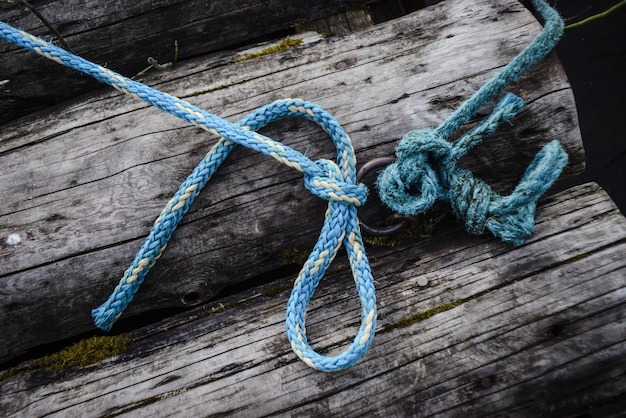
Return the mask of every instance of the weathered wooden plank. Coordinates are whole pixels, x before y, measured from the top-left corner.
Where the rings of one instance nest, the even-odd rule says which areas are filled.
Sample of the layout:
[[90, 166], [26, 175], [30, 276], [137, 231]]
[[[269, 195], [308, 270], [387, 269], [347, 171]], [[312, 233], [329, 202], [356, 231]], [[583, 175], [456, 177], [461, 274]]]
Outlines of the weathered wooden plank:
[[[179, 58], [184, 59], [231, 47], [278, 32], [290, 30], [296, 23], [326, 18], [343, 12], [356, 5], [367, 4], [368, 0], [344, 0], [322, 1], [316, 0], [298, 4], [282, 0], [264, 1], [255, 0], [213, 1], [207, 2], [198, 0], [113, 2], [65, 1], [30, 2], [61, 35], [67, 44], [78, 54], [98, 63], [104, 63], [125, 75], [132, 76], [146, 67], [147, 57], [153, 57], [163, 64], [174, 59], [174, 41], [179, 43]], [[76, 78], [70, 70], [44, 60], [33, 61], [31, 54], [3, 42], [0, 46], [0, 81], [6, 81], [0, 90], [0, 124], [34, 110], [66, 100], [102, 86], [88, 77]], [[31, 11], [17, 1], [0, 4], [0, 20], [39, 36], [55, 38], [55, 34]], [[72, 83], [65, 82], [69, 76], [73, 79]]]
[[[0, 134], [0, 166], [4, 172], [0, 192], [5, 201], [0, 211], [0, 237], [19, 234], [19, 245], [2, 245], [0, 323], [5, 337], [0, 343], [0, 361], [8, 360], [32, 347], [93, 329], [89, 312], [107, 296], [137, 250], [161, 208], [214, 142], [207, 134], [115, 92], [87, 98], [50, 115], [7, 124]], [[434, 127], [538, 34], [540, 26], [520, 4], [513, 0], [445, 3], [353, 35], [326, 39], [272, 56], [238, 62], [240, 55], [209, 57], [178, 66], [174, 72], [152, 75], [147, 82], [235, 122], [258, 106], [278, 98], [298, 96], [317, 102], [334, 113], [353, 139], [359, 161], [391, 154], [398, 138], [411, 129]], [[285, 250], [313, 247], [322, 219], [325, 204], [304, 190], [300, 174], [243, 149], [236, 150], [194, 205], [128, 311], [128, 316], [158, 308], [195, 305], [210, 299], [226, 285], [283, 267]], [[528, 109], [469, 156], [466, 163], [479, 176], [504, 192], [515, 183], [541, 145], [557, 137], [570, 155], [569, 174], [582, 171], [584, 159], [572, 92], [557, 61], [551, 56], [512, 88], [528, 102]], [[286, 121], [267, 128], [263, 132], [313, 156], [332, 158], [332, 145], [321, 131], [304, 122]]]
[[[378, 285], [379, 319], [376, 341], [365, 358], [348, 370], [330, 374], [313, 371], [291, 354], [284, 333], [284, 311], [289, 291], [273, 292], [261, 289], [222, 302], [228, 309], [211, 310], [211, 305], [133, 333], [133, 340], [124, 354], [97, 366], [59, 371], [26, 371], [2, 381], [0, 406], [7, 415], [37, 416], [202, 415], [371, 416], [417, 415], [492, 416], [576, 416], [624, 395], [626, 384], [624, 319], [626, 312], [626, 220], [598, 185], [586, 184], [543, 200], [538, 212], [537, 234], [526, 244], [514, 249], [494, 239], [471, 237], [454, 229], [426, 240], [407, 242], [395, 247], [370, 250]], [[348, 271], [325, 278], [308, 312], [307, 330], [314, 347], [322, 352], [334, 352], [347, 344], [358, 327], [359, 311]], [[418, 278], [426, 276], [430, 283], [420, 288]]]

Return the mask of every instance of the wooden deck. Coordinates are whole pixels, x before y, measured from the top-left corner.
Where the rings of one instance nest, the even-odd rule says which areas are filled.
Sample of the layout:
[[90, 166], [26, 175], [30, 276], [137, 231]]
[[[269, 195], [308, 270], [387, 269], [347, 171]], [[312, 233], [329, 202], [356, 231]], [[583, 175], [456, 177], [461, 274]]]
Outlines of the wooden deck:
[[[22, 119], [7, 125], [0, 134], [0, 164], [6, 173], [0, 187], [0, 194], [8, 199], [0, 214], [0, 236], [20, 235], [20, 246], [4, 246], [2, 280], [6, 296], [0, 315], [7, 337], [0, 342], [0, 361], [6, 361], [38, 345], [94, 330], [89, 312], [108, 296], [144, 239], [158, 213], [215, 141], [207, 133], [115, 91], [93, 96], [49, 114]], [[522, 6], [513, 0], [499, 5], [508, 13], [499, 13], [490, 1], [478, 1], [473, 5], [441, 5], [346, 37], [321, 39], [281, 53], [240, 62], [246, 51], [210, 56], [178, 65], [173, 72], [155, 73], [145, 82], [235, 122], [255, 108], [279, 98], [304, 97], [327, 108], [341, 122], [353, 140], [360, 165], [376, 157], [392, 155], [399, 138], [410, 130], [435, 126], [528, 43], [541, 27]], [[124, 317], [145, 313], [157, 308], [193, 306], [214, 298], [224, 287], [281, 269], [287, 263], [283, 254], [313, 247], [321, 225], [326, 204], [303, 188], [301, 173], [241, 148], [232, 155], [201, 194]], [[584, 157], [572, 92], [558, 63], [552, 56], [512, 89], [528, 102], [528, 108], [463, 161], [480, 177], [504, 192], [517, 182], [542, 144], [558, 137], [571, 158], [567, 176], [583, 170]], [[306, 121], [283, 121], [261, 131], [315, 158], [333, 158], [334, 150], [326, 134]], [[449, 65], [452, 59], [463, 56], [462, 65]], [[461, 23], [445, 26], [446, 19]]]
[[[279, 33], [289, 31], [293, 26], [307, 22], [314, 27], [332, 17], [340, 21], [345, 12], [360, 16], [359, 10], [372, 0], [337, 0], [329, 1], [313, 0], [296, 4], [284, 1], [242, 0], [216, 1], [207, 2], [199, 0], [136, 0], [132, 2], [102, 2], [98, 0], [83, 0], [78, 7], [65, 1], [53, 0], [40, 4], [31, 0], [34, 9], [61, 34], [63, 41], [20, 1], [3, 2], [0, 6], [0, 15], [5, 22], [40, 37], [52, 39], [61, 47], [63, 42], [78, 54], [94, 62], [108, 66], [125, 75], [131, 76], [146, 67], [147, 57], [153, 57], [162, 64], [174, 60], [176, 40], [180, 46], [178, 58], [182, 60], [230, 48]], [[33, 61], [31, 54], [5, 42], [0, 45], [0, 81], [10, 81], [0, 91], [0, 123], [104, 87], [89, 77], [76, 77], [72, 70], [44, 60]], [[349, 27], [344, 16], [344, 26]]]
[[[626, 221], [603, 191], [589, 183], [543, 200], [539, 208], [536, 234], [523, 246], [514, 248], [490, 238], [469, 237], [456, 227], [430, 239], [411, 241], [392, 248], [371, 248], [369, 252], [378, 287], [379, 322], [375, 342], [365, 358], [348, 370], [335, 373], [314, 372], [292, 354], [284, 332], [284, 315], [291, 279], [282, 279], [271, 285], [207, 305], [132, 333], [132, 341], [122, 355], [110, 359], [101, 365], [57, 371], [25, 370], [0, 383], [0, 410], [21, 416], [201, 416], [226, 415], [347, 416], [447, 415], [475, 417], [490, 416], [575, 416], [594, 410], [623, 394], [626, 383], [624, 316], [626, 312]], [[326, 277], [309, 310], [307, 328], [314, 347], [322, 352], [332, 352], [348, 344], [359, 325], [359, 308], [349, 271]], [[417, 285], [420, 277], [429, 279], [426, 287]]]
[[[626, 392], [626, 314], [626, 220], [604, 192], [595, 184], [580, 185], [540, 201], [535, 234], [523, 246], [513, 247], [488, 236], [469, 236], [446, 214], [429, 237], [369, 243], [368, 253], [377, 286], [379, 320], [374, 344], [364, 359], [346, 371], [328, 374], [311, 370], [292, 353], [285, 335], [284, 314], [293, 276], [286, 273], [315, 242], [326, 204], [304, 190], [300, 174], [244, 149], [237, 149], [200, 195], [123, 318], [144, 318], [157, 308], [195, 308], [128, 333], [128, 345], [98, 365], [50, 368], [37, 359], [16, 363], [41, 346], [94, 331], [89, 311], [107, 298], [163, 206], [216, 139], [115, 91], [92, 95], [4, 124], [0, 133], [0, 195], [6, 200], [0, 210], [0, 362], [13, 366], [0, 377], [0, 416], [205, 416], [210, 415], [367, 416], [576, 416], [616, 404]], [[278, 98], [299, 97], [319, 103], [337, 117], [353, 140], [360, 165], [376, 157], [391, 155], [398, 139], [409, 130], [434, 127], [523, 48], [541, 29], [532, 15], [516, 0], [467, 0], [442, 4], [348, 35], [324, 38], [305, 33], [301, 46], [252, 59], [241, 58], [268, 45], [206, 55], [179, 63], [170, 71], [149, 73], [140, 80], [234, 122], [255, 108]], [[528, 102], [528, 108], [464, 159], [464, 165], [504, 194], [516, 183], [541, 145], [558, 138], [571, 157], [563, 177], [583, 171], [584, 157], [572, 91], [556, 57], [551, 55], [510, 89]], [[358, 329], [360, 306], [344, 259], [339, 256], [308, 309], [307, 329], [314, 349], [330, 354], [346, 346]], [[314, 157], [332, 158], [332, 146], [325, 134], [307, 123], [284, 121], [262, 131]], [[215, 301], [225, 287], [257, 280], [261, 275], [266, 283]], [[432, 223], [444, 213], [437, 211], [425, 218]], [[375, 208], [365, 215], [374, 220], [380, 211]], [[6, 241], [17, 234], [19, 243]]]

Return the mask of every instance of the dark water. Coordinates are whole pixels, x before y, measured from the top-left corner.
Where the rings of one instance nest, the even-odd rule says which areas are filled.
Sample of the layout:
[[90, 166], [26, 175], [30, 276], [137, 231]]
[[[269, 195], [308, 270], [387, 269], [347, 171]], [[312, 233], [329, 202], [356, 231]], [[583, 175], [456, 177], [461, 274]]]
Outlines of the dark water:
[[[557, 53], [572, 85], [576, 100], [580, 126], [587, 158], [587, 171], [582, 175], [567, 181], [567, 185], [591, 181], [597, 182], [607, 191], [623, 213], [626, 212], [626, 5], [604, 19], [598, 20], [579, 28], [568, 30], [557, 48]], [[558, 0], [557, 8], [568, 24], [586, 17], [607, 10], [619, 0]]]

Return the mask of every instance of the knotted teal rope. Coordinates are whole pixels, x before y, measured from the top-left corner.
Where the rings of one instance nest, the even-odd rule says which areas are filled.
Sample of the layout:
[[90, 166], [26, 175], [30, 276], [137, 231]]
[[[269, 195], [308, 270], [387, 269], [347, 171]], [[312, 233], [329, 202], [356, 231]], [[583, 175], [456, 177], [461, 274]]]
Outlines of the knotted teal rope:
[[472, 173], [457, 166], [459, 159], [486, 136], [492, 133], [500, 122], [512, 119], [524, 106], [523, 100], [510, 93], [504, 96], [487, 119], [452, 144], [447, 140], [484, 106], [552, 50], [562, 35], [564, 24], [559, 14], [542, 0], [533, 0], [533, 4], [545, 21], [544, 30], [498, 74], [481, 87], [474, 95], [460, 106], [450, 117], [434, 130], [411, 131], [403, 137], [396, 151], [398, 161], [390, 165], [378, 176], [377, 187], [381, 200], [388, 206], [399, 213], [412, 216], [426, 212], [437, 199], [449, 202], [457, 218], [463, 221], [468, 232], [480, 235], [487, 229], [507, 243], [521, 244], [533, 232], [536, 202], [558, 177], [568, 161], [568, 156], [557, 141], [550, 142], [537, 154], [517, 186], [510, 195], [503, 197], [494, 192], [489, 185], [474, 177]]
[[[238, 143], [271, 157], [303, 173], [305, 187], [314, 194], [330, 202], [319, 238], [296, 280], [288, 303], [286, 325], [288, 338], [294, 352], [309, 366], [326, 372], [348, 368], [364, 355], [373, 340], [376, 324], [376, 307], [373, 280], [358, 226], [357, 209], [367, 198], [367, 187], [356, 183], [356, 159], [348, 136], [335, 119], [320, 106], [301, 100], [281, 100], [259, 108], [237, 124], [233, 124], [177, 98], [153, 89], [69, 53], [27, 33], [0, 22], [0, 36], [47, 58], [90, 75], [97, 79], [201, 128], [218, 135], [220, 139], [185, 181], [160, 214], [140, 250], [114, 291], [104, 304], [93, 310], [92, 315], [97, 326], [108, 331], [130, 302], [149, 271], [162, 253], [177, 226], [199, 192]], [[470, 99], [435, 131], [413, 131], [406, 135], [397, 151], [399, 162], [384, 172], [389, 180], [379, 179], [379, 189], [389, 191], [384, 200], [393, 206], [396, 199], [399, 207], [420, 211], [434, 198], [443, 198], [453, 203], [459, 212], [472, 214], [469, 230], [477, 233], [484, 223], [493, 231], [500, 227], [502, 239], [509, 240], [507, 233], [517, 236], [515, 221], [506, 222], [513, 208], [534, 213], [534, 197], [538, 189], [546, 189], [554, 176], [544, 169], [551, 162], [558, 144], [546, 147], [527, 171], [515, 197], [494, 198], [486, 185], [478, 185], [469, 172], [456, 168], [456, 161], [485, 135], [494, 131], [501, 120], [508, 120], [523, 106], [520, 99], [507, 95], [489, 118], [453, 145], [444, 140], [462, 125], [487, 101], [492, 98], [517, 76], [514, 71], [504, 81], [490, 82], [489, 89], [481, 88], [479, 97]], [[334, 357], [321, 356], [309, 346], [305, 331], [306, 309], [318, 284], [342, 245], [345, 246], [361, 303], [361, 327], [347, 350]], [[287, 117], [307, 118], [321, 126], [331, 137], [337, 150], [336, 162], [325, 160], [312, 161], [300, 153], [255, 131], [269, 123]], [[532, 60], [516, 58], [520, 63], [516, 71], [525, 71], [538, 56], [538, 49], [545, 55], [559, 36], [544, 31], [531, 45], [533, 52]], [[544, 17], [553, 12], [542, 0], [534, 0]], [[457, 198], [449, 189], [459, 189], [458, 197], [476, 196], [478, 203], [466, 200], [455, 203]], [[441, 163], [442, 174], [438, 178], [428, 159], [434, 158]], [[407, 192], [421, 183], [422, 198], [411, 197]], [[487, 219], [485, 213], [498, 215]], [[492, 196], [487, 206], [485, 196]], [[399, 198], [390, 198], [396, 192]]]

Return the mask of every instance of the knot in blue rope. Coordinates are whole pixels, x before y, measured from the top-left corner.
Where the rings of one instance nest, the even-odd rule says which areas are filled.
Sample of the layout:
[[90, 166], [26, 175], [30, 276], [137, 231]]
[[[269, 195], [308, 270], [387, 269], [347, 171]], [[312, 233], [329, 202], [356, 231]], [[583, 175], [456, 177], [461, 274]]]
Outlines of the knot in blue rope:
[[311, 193], [327, 201], [334, 201], [359, 207], [365, 205], [368, 195], [368, 188], [363, 184], [355, 184], [355, 178], [344, 178], [338, 166], [333, 162], [325, 159], [321, 159], [314, 162], [320, 167], [322, 172], [327, 173], [326, 176], [305, 173], [304, 178], [304, 185]]
[[438, 174], [431, 164], [432, 158], [437, 161], [449, 154], [450, 144], [431, 130], [415, 130], [407, 133], [400, 142], [396, 152], [399, 161], [390, 165], [380, 174], [377, 184], [379, 194], [382, 200], [395, 211], [402, 214], [411, 215], [424, 212], [433, 205], [437, 198], [441, 198], [442, 189]]
[[500, 101], [489, 116], [476, 127], [454, 142], [448, 142], [438, 130], [423, 130], [411, 131], [404, 136], [396, 150], [397, 162], [387, 167], [378, 178], [377, 185], [381, 199], [394, 210], [405, 215], [414, 215], [426, 212], [438, 199], [449, 202], [457, 218], [463, 221], [468, 232], [481, 235], [486, 229], [504, 241], [520, 245], [533, 230], [536, 200], [547, 190], [556, 179], [567, 162], [567, 156], [556, 140], [550, 143], [536, 156], [518, 185], [509, 196], [503, 197], [494, 192], [490, 186], [474, 176], [470, 171], [458, 167], [457, 163], [471, 148], [482, 141], [483, 137], [495, 131], [500, 123], [514, 117], [524, 106], [523, 100], [509, 92]]
[[[373, 279], [360, 233], [356, 209], [365, 203], [368, 191], [365, 185], [356, 185], [356, 157], [349, 136], [331, 114], [316, 104], [298, 99], [279, 100], [256, 109], [245, 118], [234, 124], [175, 97], [141, 84], [74, 55], [27, 33], [0, 22], [0, 36], [45, 57], [90, 75], [177, 117], [220, 137], [218, 141], [181, 185], [157, 218], [148, 236], [113, 292], [106, 301], [92, 311], [93, 323], [104, 330], [109, 330], [131, 301], [150, 270], [164, 251], [169, 240], [196, 197], [211, 177], [238, 144], [270, 157], [302, 173], [306, 187], [313, 193], [329, 202], [320, 236], [296, 280], [287, 307], [286, 323], [287, 333], [292, 349], [306, 364], [319, 370], [332, 371], [349, 367], [362, 357], [372, 343], [376, 327], [376, 303]], [[324, 356], [316, 353], [308, 343], [305, 327], [306, 310], [317, 286], [343, 244], [345, 248], [361, 304], [361, 325], [355, 338], [345, 351], [335, 356]], [[257, 132], [264, 126], [282, 118], [305, 118], [317, 124], [329, 135], [338, 153], [335, 161], [323, 160], [313, 161], [301, 153]]]
[[567, 163], [567, 155], [558, 142], [551, 141], [538, 153], [514, 191], [509, 196], [503, 197], [494, 192], [489, 185], [474, 177], [472, 173], [457, 166], [459, 160], [486, 136], [494, 132], [500, 123], [514, 117], [525, 105], [520, 98], [510, 93], [504, 95], [491, 114], [476, 127], [454, 142], [447, 141], [483, 107], [492, 100], [532, 66], [552, 50], [562, 35], [564, 24], [559, 14], [542, 0], [533, 0], [533, 5], [545, 20], [544, 30], [498, 74], [485, 84], [436, 129], [411, 131], [403, 137], [396, 151], [397, 162], [387, 167], [379, 176], [376, 184], [382, 201], [392, 209], [402, 214], [412, 216], [426, 212], [438, 199], [449, 202], [458, 219], [463, 221], [468, 232], [478, 234], [488, 230], [506, 242], [521, 244], [533, 232], [536, 201], [551, 186]]

